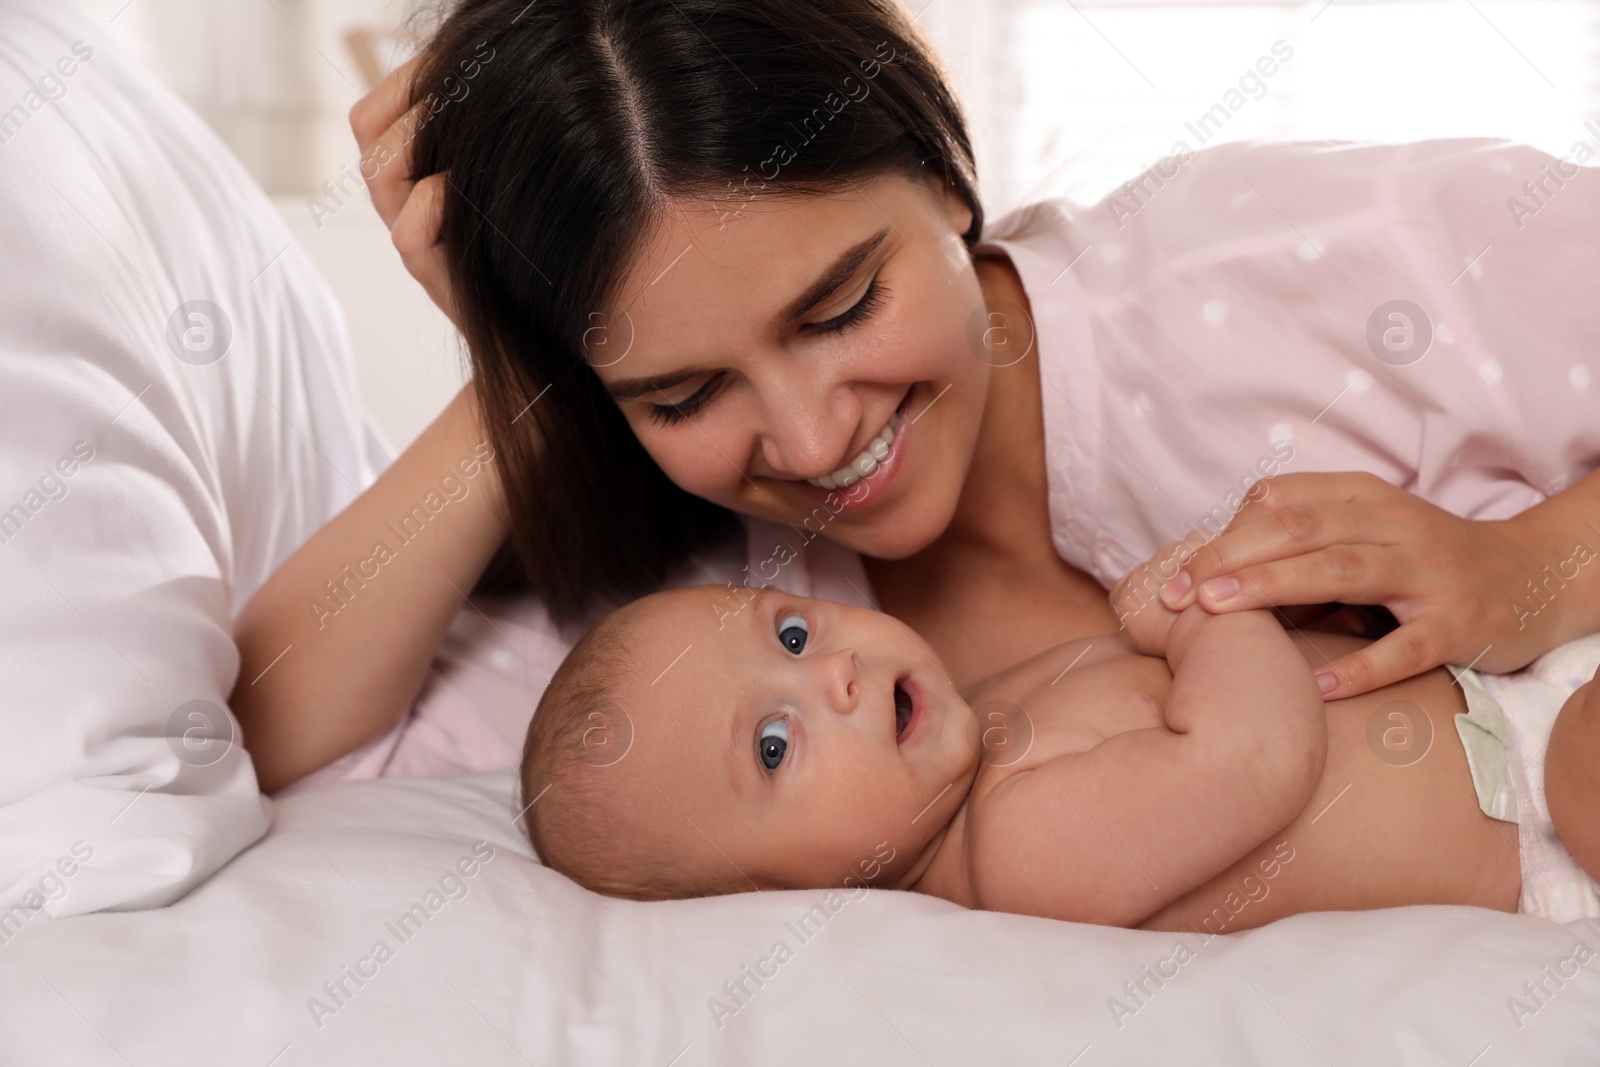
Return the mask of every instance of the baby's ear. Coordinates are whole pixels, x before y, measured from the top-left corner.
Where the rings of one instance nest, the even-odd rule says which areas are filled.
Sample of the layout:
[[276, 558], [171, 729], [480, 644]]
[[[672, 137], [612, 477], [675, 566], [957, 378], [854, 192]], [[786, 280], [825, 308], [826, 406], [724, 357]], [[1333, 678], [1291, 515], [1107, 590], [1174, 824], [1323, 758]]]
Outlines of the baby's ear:
[[627, 711], [614, 700], [604, 699], [584, 704], [568, 725], [562, 739], [562, 745], [573, 757], [591, 766], [602, 767], [614, 765], [626, 757], [631, 750], [634, 738], [633, 722]]

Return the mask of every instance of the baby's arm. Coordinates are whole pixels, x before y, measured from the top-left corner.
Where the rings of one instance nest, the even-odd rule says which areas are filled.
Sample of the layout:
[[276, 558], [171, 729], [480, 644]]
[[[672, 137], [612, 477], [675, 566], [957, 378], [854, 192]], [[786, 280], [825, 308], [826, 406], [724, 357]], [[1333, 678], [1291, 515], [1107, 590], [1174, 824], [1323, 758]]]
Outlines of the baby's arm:
[[1327, 747], [1325, 707], [1305, 660], [1267, 610], [1213, 616], [1193, 605], [1174, 620], [1166, 641], [1173, 678], [1164, 710], [1166, 726], [1123, 732], [1082, 753], [1059, 757], [998, 785], [973, 814], [972, 882], [981, 907], [1094, 923], [1131, 927], [1197, 886], [1290, 822], [1308, 803], [1321, 775]]

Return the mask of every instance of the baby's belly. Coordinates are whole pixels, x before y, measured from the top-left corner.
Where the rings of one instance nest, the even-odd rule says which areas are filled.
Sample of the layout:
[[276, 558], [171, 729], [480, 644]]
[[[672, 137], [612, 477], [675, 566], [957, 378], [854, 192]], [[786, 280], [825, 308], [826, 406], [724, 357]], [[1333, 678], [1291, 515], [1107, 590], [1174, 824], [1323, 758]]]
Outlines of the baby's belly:
[[[1465, 904], [1515, 912], [1521, 885], [1516, 825], [1489, 818], [1481, 812], [1453, 716], [1466, 710], [1464, 698], [1446, 670], [1441, 667], [1403, 683], [1327, 705], [1329, 744], [1324, 774], [1308, 806], [1287, 826], [1207, 882], [1142, 922], [1143, 928], [1221, 933], [1238, 931], [1305, 911], [1366, 909], [1416, 904]], [[1312, 666], [1319, 666], [1367, 643], [1345, 635], [1315, 633], [1294, 638]]]

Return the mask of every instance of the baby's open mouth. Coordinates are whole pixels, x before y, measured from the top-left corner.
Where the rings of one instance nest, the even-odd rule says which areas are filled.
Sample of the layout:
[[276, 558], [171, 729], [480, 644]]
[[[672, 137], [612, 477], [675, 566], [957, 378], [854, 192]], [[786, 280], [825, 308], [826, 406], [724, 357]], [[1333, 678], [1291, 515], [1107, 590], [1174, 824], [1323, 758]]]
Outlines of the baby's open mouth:
[[897, 743], [902, 739], [911, 720], [913, 711], [913, 704], [911, 696], [897, 681], [893, 688], [893, 695], [895, 708], [896, 736]]

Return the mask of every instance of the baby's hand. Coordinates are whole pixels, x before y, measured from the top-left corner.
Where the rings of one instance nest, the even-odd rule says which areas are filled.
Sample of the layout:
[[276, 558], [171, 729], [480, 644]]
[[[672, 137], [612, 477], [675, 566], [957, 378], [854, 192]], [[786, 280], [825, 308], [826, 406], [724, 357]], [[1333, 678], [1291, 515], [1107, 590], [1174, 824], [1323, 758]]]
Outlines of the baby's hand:
[[1126, 630], [1138, 651], [1145, 655], [1165, 657], [1167, 653], [1168, 635], [1179, 614], [1166, 607], [1159, 594], [1162, 584], [1193, 556], [1196, 546], [1189, 541], [1175, 542], [1166, 546], [1147, 562], [1136, 567], [1114, 586], [1110, 594], [1110, 605], [1116, 613], [1121, 627]]

